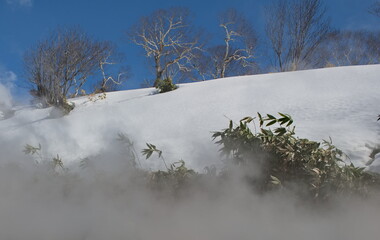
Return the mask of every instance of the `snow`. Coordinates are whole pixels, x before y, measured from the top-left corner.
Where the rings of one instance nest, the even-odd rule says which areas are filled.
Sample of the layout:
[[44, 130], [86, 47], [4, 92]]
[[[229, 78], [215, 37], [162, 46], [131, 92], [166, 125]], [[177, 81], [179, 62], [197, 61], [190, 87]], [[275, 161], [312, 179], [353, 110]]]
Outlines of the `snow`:
[[[329, 68], [323, 69], [227, 78], [187, 84], [181, 84], [177, 90], [162, 94], [155, 94], [155, 90], [151, 88], [107, 93], [106, 99], [83, 97], [71, 100], [77, 105], [69, 115], [60, 117], [55, 114], [53, 109], [39, 109], [29, 106], [15, 108], [13, 116], [0, 121], [0, 145], [3, 151], [0, 162], [21, 157], [23, 148], [26, 144], [37, 145], [41, 143], [45, 156], [60, 154], [65, 164], [73, 163], [87, 157], [91, 158], [101, 154], [111, 156], [111, 152], [123, 155], [123, 146], [116, 140], [119, 133], [125, 133], [133, 142], [137, 152], [144, 148], [146, 142], [155, 144], [161, 150], [168, 161], [173, 162], [183, 158], [190, 167], [200, 170], [206, 166], [220, 164], [221, 160], [217, 151], [218, 147], [211, 139], [212, 131], [218, 131], [228, 126], [229, 118], [236, 122], [247, 116], [256, 116], [256, 112], [275, 114], [279, 112], [290, 114], [295, 122], [297, 136], [319, 141], [332, 138], [333, 144], [347, 153], [353, 163], [362, 167], [369, 159], [371, 148], [380, 144], [380, 123], [376, 121], [380, 110], [378, 105], [380, 101], [380, 65], [363, 66]], [[142, 165], [147, 168], [162, 168], [162, 162], [154, 159], [144, 160], [140, 156]], [[373, 166], [380, 165], [380, 161], [375, 161]]]

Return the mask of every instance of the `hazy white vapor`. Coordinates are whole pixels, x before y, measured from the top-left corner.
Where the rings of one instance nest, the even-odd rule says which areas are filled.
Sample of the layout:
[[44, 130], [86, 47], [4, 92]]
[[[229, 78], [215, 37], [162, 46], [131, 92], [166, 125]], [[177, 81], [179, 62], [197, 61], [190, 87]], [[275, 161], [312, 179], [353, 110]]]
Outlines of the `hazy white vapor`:
[[33, 1], [31, 0], [6, 0], [7, 3], [11, 5], [17, 5], [25, 7], [31, 7], [33, 5]]
[[0, 83], [4, 85], [9, 88], [13, 87], [13, 83], [17, 80], [17, 76], [13, 71], [9, 71], [4, 68], [0, 66]]
[[[366, 198], [357, 199], [337, 196], [329, 202], [305, 204], [283, 189], [265, 194], [257, 194], [238, 171], [219, 179], [200, 177], [194, 185], [177, 192], [151, 187], [152, 175], [132, 167], [130, 163], [136, 160], [130, 153], [137, 154], [149, 141], [161, 149], [167, 161], [171, 163], [182, 158], [186, 161], [186, 165], [201, 172], [205, 166], [215, 165], [224, 166], [210, 132], [228, 127], [228, 118], [238, 120], [245, 116], [251, 116], [257, 112], [266, 113], [286, 112], [295, 120], [299, 136], [315, 140], [332, 137], [334, 144], [349, 154], [354, 164], [360, 165], [360, 157], [369, 157], [370, 151], [362, 148], [368, 143], [380, 143], [380, 125], [377, 120], [380, 86], [379, 81], [380, 65], [366, 66], [344, 67], [228, 78], [188, 84], [181, 84], [177, 90], [163, 94], [155, 94], [152, 88], [107, 93], [106, 98], [101, 100], [93, 100], [85, 96], [69, 100], [75, 102], [75, 109], [64, 117], [56, 117], [52, 108], [40, 109], [30, 106], [13, 106], [0, 117], [0, 240], [112, 240], [117, 239], [191, 240], [195, 239], [224, 240], [280, 239], [285, 240], [348, 239], [380, 239], [380, 193], [374, 191]], [[0, 65], [0, 77], [6, 85], [10, 86], [17, 76]], [[142, 167], [146, 169], [158, 169], [163, 167], [158, 159], [145, 159], [140, 156]], [[52, 161], [58, 154], [67, 170], [52, 171]], [[40, 154], [25, 155], [23, 151], [27, 144], [41, 147]], [[117, 140], [120, 132], [126, 134], [132, 143]], [[380, 166], [378, 160], [371, 165]]]
[[0, 66], [0, 118], [1, 120], [4, 116], [4, 111], [7, 111], [12, 105], [12, 98], [10, 90], [13, 86], [13, 85], [17, 78], [16, 74], [14, 72], [5, 70], [4, 68]]

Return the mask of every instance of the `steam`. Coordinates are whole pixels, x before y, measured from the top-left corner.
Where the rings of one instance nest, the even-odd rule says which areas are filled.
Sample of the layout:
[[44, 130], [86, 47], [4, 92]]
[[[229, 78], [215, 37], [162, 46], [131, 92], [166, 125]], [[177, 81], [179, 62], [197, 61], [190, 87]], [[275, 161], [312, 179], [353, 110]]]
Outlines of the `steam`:
[[17, 77], [12, 71], [7, 71], [3, 70], [0, 65], [0, 119], [2, 119], [6, 117], [6, 116], [9, 112], [12, 106], [12, 98], [10, 89], [13, 87], [13, 84]]
[[[198, 126], [199, 132], [222, 129], [226, 119], [217, 120], [221, 115], [218, 109], [222, 100], [212, 94], [213, 103], [203, 108], [210, 112], [206, 119], [211, 125], [206, 125], [198, 112], [182, 111], [172, 113], [172, 109], [193, 109], [184, 103], [192, 96], [209, 94], [217, 90], [194, 84], [194, 92], [183, 86], [180, 99], [177, 92], [160, 96], [141, 98], [146, 93], [141, 90], [130, 93], [129, 98], [135, 98], [136, 102], [110, 95], [102, 102], [90, 102], [86, 98], [76, 100], [77, 107], [69, 116], [53, 119], [49, 116], [52, 109], [34, 109], [29, 107], [17, 112], [12, 118], [1, 120], [0, 133], [0, 240], [108, 240], [128, 239], [145, 240], [196, 239], [221, 240], [240, 239], [285, 240], [324, 239], [379, 239], [380, 206], [379, 195], [376, 191], [368, 198], [348, 199], [340, 196], [322, 205], [308, 204], [296, 198], [293, 193], [281, 189], [265, 194], [258, 194], [243, 180], [246, 173], [261, 174], [256, 168], [243, 171], [234, 171], [230, 178], [221, 180], [205, 176], [188, 189], [184, 189], [178, 194], [149, 187], [150, 174], [140, 168], [135, 168], [133, 162], [140, 160], [144, 169], [161, 167], [161, 162], [154, 159], [133, 159], [133, 155], [140, 152], [146, 140], [157, 145], [170, 163], [183, 157], [187, 164], [199, 170], [217, 160], [223, 167], [224, 162], [217, 158], [217, 148], [191, 139], [191, 134], [198, 129], [183, 126]], [[373, 93], [377, 88], [367, 89], [378, 72], [363, 70], [373, 75], [362, 85], [358, 85], [352, 79], [342, 86], [352, 95], [350, 85], [363, 90], [353, 94], [354, 106], [339, 105], [341, 101], [328, 101], [334, 106], [352, 111], [355, 121], [365, 122], [373, 117], [356, 109], [365, 108], [372, 109], [377, 99]], [[325, 87], [329, 84], [314, 85], [313, 91], [318, 92], [318, 98], [295, 98], [287, 104], [296, 106], [295, 102], [303, 101], [298, 113], [306, 120], [314, 116], [305, 110], [308, 106], [316, 114], [328, 116], [330, 126], [335, 127], [329, 119], [337, 119], [333, 114], [344, 116], [346, 112], [339, 112], [317, 101], [327, 96]], [[10, 90], [17, 75], [9, 71], [0, 71], [0, 101], [6, 109], [12, 109], [12, 98]], [[257, 109], [269, 109], [266, 98], [261, 95], [260, 81], [256, 81], [257, 88], [249, 87], [247, 94], [256, 96]], [[42, 144], [41, 157], [25, 155], [22, 148], [25, 144], [37, 145]], [[159, 97], [164, 103], [180, 103], [168, 106], [169, 111], [159, 108], [156, 113], [153, 108], [141, 107], [154, 105]], [[52, 170], [51, 161], [58, 153], [68, 171], [59, 168]], [[119, 132], [125, 130], [135, 148], [116, 140]], [[240, 109], [245, 107], [237, 103], [224, 110], [241, 117]], [[173, 146], [183, 145], [183, 152], [192, 152], [193, 155], [177, 154]], [[285, 88], [289, 83], [285, 81], [273, 82], [274, 89]], [[153, 130], [158, 129], [174, 138], [163, 139]], [[305, 85], [294, 83], [295, 92], [305, 92]], [[160, 115], [166, 115], [154, 124], [147, 124], [148, 120]], [[324, 71], [320, 81], [330, 81], [331, 73]], [[181, 144], [171, 145], [169, 140], [181, 138]], [[346, 139], [355, 140], [350, 133], [342, 131]], [[249, 79], [240, 86], [254, 86]], [[230, 87], [233, 96], [240, 92]], [[319, 124], [314, 124], [313, 131], [318, 131]], [[360, 102], [366, 96], [363, 92], [372, 97]], [[370, 130], [362, 135], [372, 136]], [[174, 125], [164, 124], [172, 120]], [[207, 102], [199, 97], [200, 103]], [[123, 105], [115, 105], [122, 100]], [[205, 106], [196, 102], [196, 106]], [[179, 128], [182, 134], [176, 134]], [[283, 102], [280, 97], [276, 102]]]
[[[168, 191], [162, 192], [149, 188], [147, 177], [141, 177], [143, 173], [129, 164], [129, 159], [116, 153], [127, 150], [116, 145], [101, 154], [90, 158], [84, 168], [72, 164], [66, 173], [56, 173], [45, 163], [34, 164], [31, 157], [26, 156], [15, 159], [5, 159], [1, 154], [0, 181], [0, 239], [37, 240], [67, 240], [144, 239], [166, 240], [171, 239], [208, 239], [212, 240], [243, 239], [282, 239], [286, 240], [309, 239], [377, 239], [380, 233], [378, 226], [380, 211], [378, 198], [374, 197], [365, 201], [357, 199], [337, 199], [323, 206], [305, 204], [293, 197], [292, 193], [281, 190], [262, 195], [254, 193], [244, 181], [240, 172], [236, 172], [230, 180], [216, 182], [207, 178], [203, 179], [197, 184], [178, 195]], [[1, 152], [7, 152], [4, 148], [0, 147]]]

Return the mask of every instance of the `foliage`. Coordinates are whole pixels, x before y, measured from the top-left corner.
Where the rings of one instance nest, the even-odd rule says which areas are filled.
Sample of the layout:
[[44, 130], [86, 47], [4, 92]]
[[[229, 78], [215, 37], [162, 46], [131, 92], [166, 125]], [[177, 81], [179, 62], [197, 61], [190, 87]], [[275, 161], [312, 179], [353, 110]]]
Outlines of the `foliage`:
[[160, 91], [158, 92], [162, 93], [168, 92], [174, 90], [178, 88], [174, 83], [173, 85], [172, 79], [168, 78], [161, 80], [158, 79], [156, 82], [157, 83], [156, 88]]
[[88, 97], [87, 95], [89, 101], [94, 102], [98, 101], [99, 100], [105, 100], [107, 97], [106, 92], [101, 92], [103, 93], [97, 94], [93, 93], [88, 95]]
[[60, 167], [62, 169], [64, 169], [63, 161], [62, 160], [58, 154], [57, 155], [57, 156], [52, 158], [53, 169], [57, 169], [55, 168]]
[[194, 170], [186, 168], [184, 160], [180, 160], [180, 161], [172, 163], [169, 168], [165, 171], [160, 170], [151, 172], [149, 175], [149, 184], [152, 189], [157, 190], [167, 190], [171, 191], [175, 193], [179, 193], [181, 191], [186, 190], [186, 187], [188, 187], [195, 182], [197, 174]]
[[[248, 176], [253, 185], [259, 190], [266, 191], [280, 185], [291, 190], [295, 185], [299, 192], [306, 197], [311, 197], [315, 199], [325, 199], [334, 193], [366, 193], [367, 189], [375, 180], [375, 176], [369, 173], [364, 171], [364, 168], [356, 167], [352, 164], [346, 164], [343, 160], [343, 153], [329, 141], [324, 141], [321, 143], [299, 138], [295, 136], [295, 127], [292, 127], [293, 120], [289, 115], [280, 113], [278, 118], [269, 114], [263, 117], [258, 113], [258, 117], [260, 132], [254, 134], [247, 124], [254, 123], [255, 118], [249, 117], [243, 118], [235, 128], [232, 121], [227, 129], [213, 134], [214, 139], [218, 138], [217, 144], [223, 145], [220, 150], [224, 155], [232, 156], [233, 162], [243, 167], [252, 166], [260, 168], [260, 174], [256, 176]], [[269, 127], [276, 124], [278, 126], [272, 130]]]
[[38, 147], [34, 147], [34, 146], [28, 144], [26, 145], [25, 146], [23, 152], [26, 154], [34, 155], [35, 154], [39, 154], [41, 149], [41, 144], [38, 145]]
[[164, 158], [161, 150], [157, 149], [155, 145], [147, 143], [147, 148], [142, 150], [142, 154], [146, 156], [146, 159], [150, 158], [153, 153], [157, 153], [159, 158], [161, 158], [166, 168], [166, 171], [162, 171], [160, 170], [151, 172], [149, 179], [150, 186], [158, 190], [171, 190], [177, 192], [183, 188], [190, 183], [190, 179], [197, 175], [195, 171], [191, 169], [189, 169], [185, 166], [185, 162], [182, 160], [173, 163], [168, 167]]
[[132, 141], [127, 135], [123, 133], [119, 133], [118, 135], [118, 139], [117, 140], [125, 144], [127, 151], [126, 157], [127, 157], [130, 163], [132, 163], [132, 166], [136, 167], [137, 163], [136, 165], [137, 162], [142, 169], [142, 167], [141, 163], [139, 157], [134, 147], [134, 143]]
[[66, 100], [67, 98], [77, 96], [89, 77], [99, 71], [99, 65], [107, 61], [107, 60], [113, 52], [113, 47], [109, 42], [101, 41], [96, 41], [92, 39], [80, 29], [75, 28], [61, 29], [59, 28], [55, 31], [50, 33], [46, 39], [38, 43], [25, 54], [24, 59], [27, 80], [29, 83], [30, 92], [34, 98], [45, 106], [55, 106], [69, 112], [70, 110]]
[[60, 104], [59, 108], [63, 113], [65, 115], [69, 114], [75, 107], [75, 104], [73, 103], [68, 103], [66, 99], [65, 99], [61, 105]]
[[142, 150], [142, 154], [146, 156], [146, 159], [150, 158], [152, 154], [156, 152], [157, 153], [159, 158], [161, 158], [167, 170], [169, 170], [169, 169], [164, 158], [162, 154], [162, 151], [156, 148], [156, 146], [152, 144], [148, 143], [146, 143], [146, 144], [148, 148]]
[[[146, 143], [147, 148], [142, 150], [142, 154], [148, 159], [156, 154], [165, 166], [165, 170], [152, 171], [143, 169], [132, 142], [125, 134], [119, 133], [118, 140], [124, 144], [129, 151], [126, 156], [132, 163], [131, 172], [135, 172], [133, 182], [138, 184], [142, 183], [147, 185], [153, 192], [170, 196], [175, 196], [192, 193], [191, 189], [213, 191], [211, 187], [220, 186], [234, 174], [242, 176], [248, 186], [260, 193], [265, 193], [274, 189], [289, 190], [305, 200], [322, 201], [330, 199], [340, 194], [347, 196], [355, 194], [366, 196], [370, 187], [379, 186], [380, 178], [377, 174], [366, 172], [364, 168], [354, 166], [352, 163], [346, 165], [343, 152], [333, 145], [331, 139], [321, 143], [300, 138], [296, 136], [292, 118], [286, 114], [279, 113], [279, 118], [269, 114], [263, 116], [258, 113], [258, 118], [244, 117], [237, 125], [230, 121], [228, 129], [213, 133], [213, 138], [217, 139], [216, 143], [222, 146], [220, 152], [231, 159], [232, 166], [227, 164], [225, 169], [218, 174], [215, 167], [205, 167], [205, 173], [198, 173], [186, 167], [185, 162], [181, 160], [168, 165], [161, 150], [151, 143]], [[38, 157], [37, 164], [46, 163], [54, 173], [67, 172], [59, 155], [55, 157], [46, 157], [42, 155], [42, 145], [34, 146], [27, 144], [23, 153]], [[85, 168], [90, 160], [86, 158], [80, 162], [80, 168]], [[251, 132], [250, 125], [254, 126], [255, 131]], [[140, 168], [136, 167], [136, 158]]]
[[38, 144], [38, 147], [30, 145], [31, 144], [25, 144], [23, 152], [27, 155], [36, 155], [38, 159], [36, 162], [37, 165], [40, 164], [48, 163], [49, 168], [53, 170], [54, 170], [55, 173], [59, 172], [57, 170], [58, 166], [62, 171], [66, 172], [67, 170], [64, 166], [62, 159], [58, 154], [54, 157], [52, 157], [50, 161], [49, 158], [48, 158], [42, 155], [42, 148], [41, 144]]

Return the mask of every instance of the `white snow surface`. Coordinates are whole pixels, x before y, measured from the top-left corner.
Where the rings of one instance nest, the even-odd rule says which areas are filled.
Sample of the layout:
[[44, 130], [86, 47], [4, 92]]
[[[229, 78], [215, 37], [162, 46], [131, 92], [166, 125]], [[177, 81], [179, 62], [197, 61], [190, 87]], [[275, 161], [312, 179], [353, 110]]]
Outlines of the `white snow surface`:
[[[38, 109], [32, 106], [15, 108], [15, 113], [12, 117], [0, 121], [0, 145], [4, 151], [0, 156], [0, 162], [7, 161], [23, 154], [22, 150], [26, 144], [42, 145], [44, 155], [60, 155], [66, 164], [103, 154], [111, 158], [115, 156], [123, 156], [123, 148], [117, 140], [118, 133], [125, 133], [134, 143], [134, 147], [138, 153], [144, 148], [146, 142], [155, 144], [163, 153], [169, 163], [183, 159], [191, 167], [200, 170], [209, 165], [218, 165], [222, 162], [218, 152], [219, 147], [211, 139], [212, 132], [221, 130], [227, 127], [230, 119], [237, 123], [245, 116], [256, 116], [256, 112], [274, 114], [278, 112], [290, 114], [295, 121], [296, 132], [299, 137], [320, 141], [331, 137], [334, 145], [343, 150], [354, 164], [362, 167], [369, 159], [371, 149], [380, 143], [380, 122], [377, 122], [377, 116], [380, 112], [380, 64], [366, 66], [343, 67], [227, 78], [187, 84], [181, 84], [177, 90], [162, 94], [155, 94], [155, 90], [151, 88], [108, 93], [105, 100], [90, 101], [88, 96], [70, 100], [77, 106], [69, 115], [55, 118], [54, 109]], [[142, 165], [147, 168], [155, 169], [163, 167], [162, 162], [153, 158], [146, 160], [140, 155]], [[376, 160], [373, 165], [380, 165]]]

